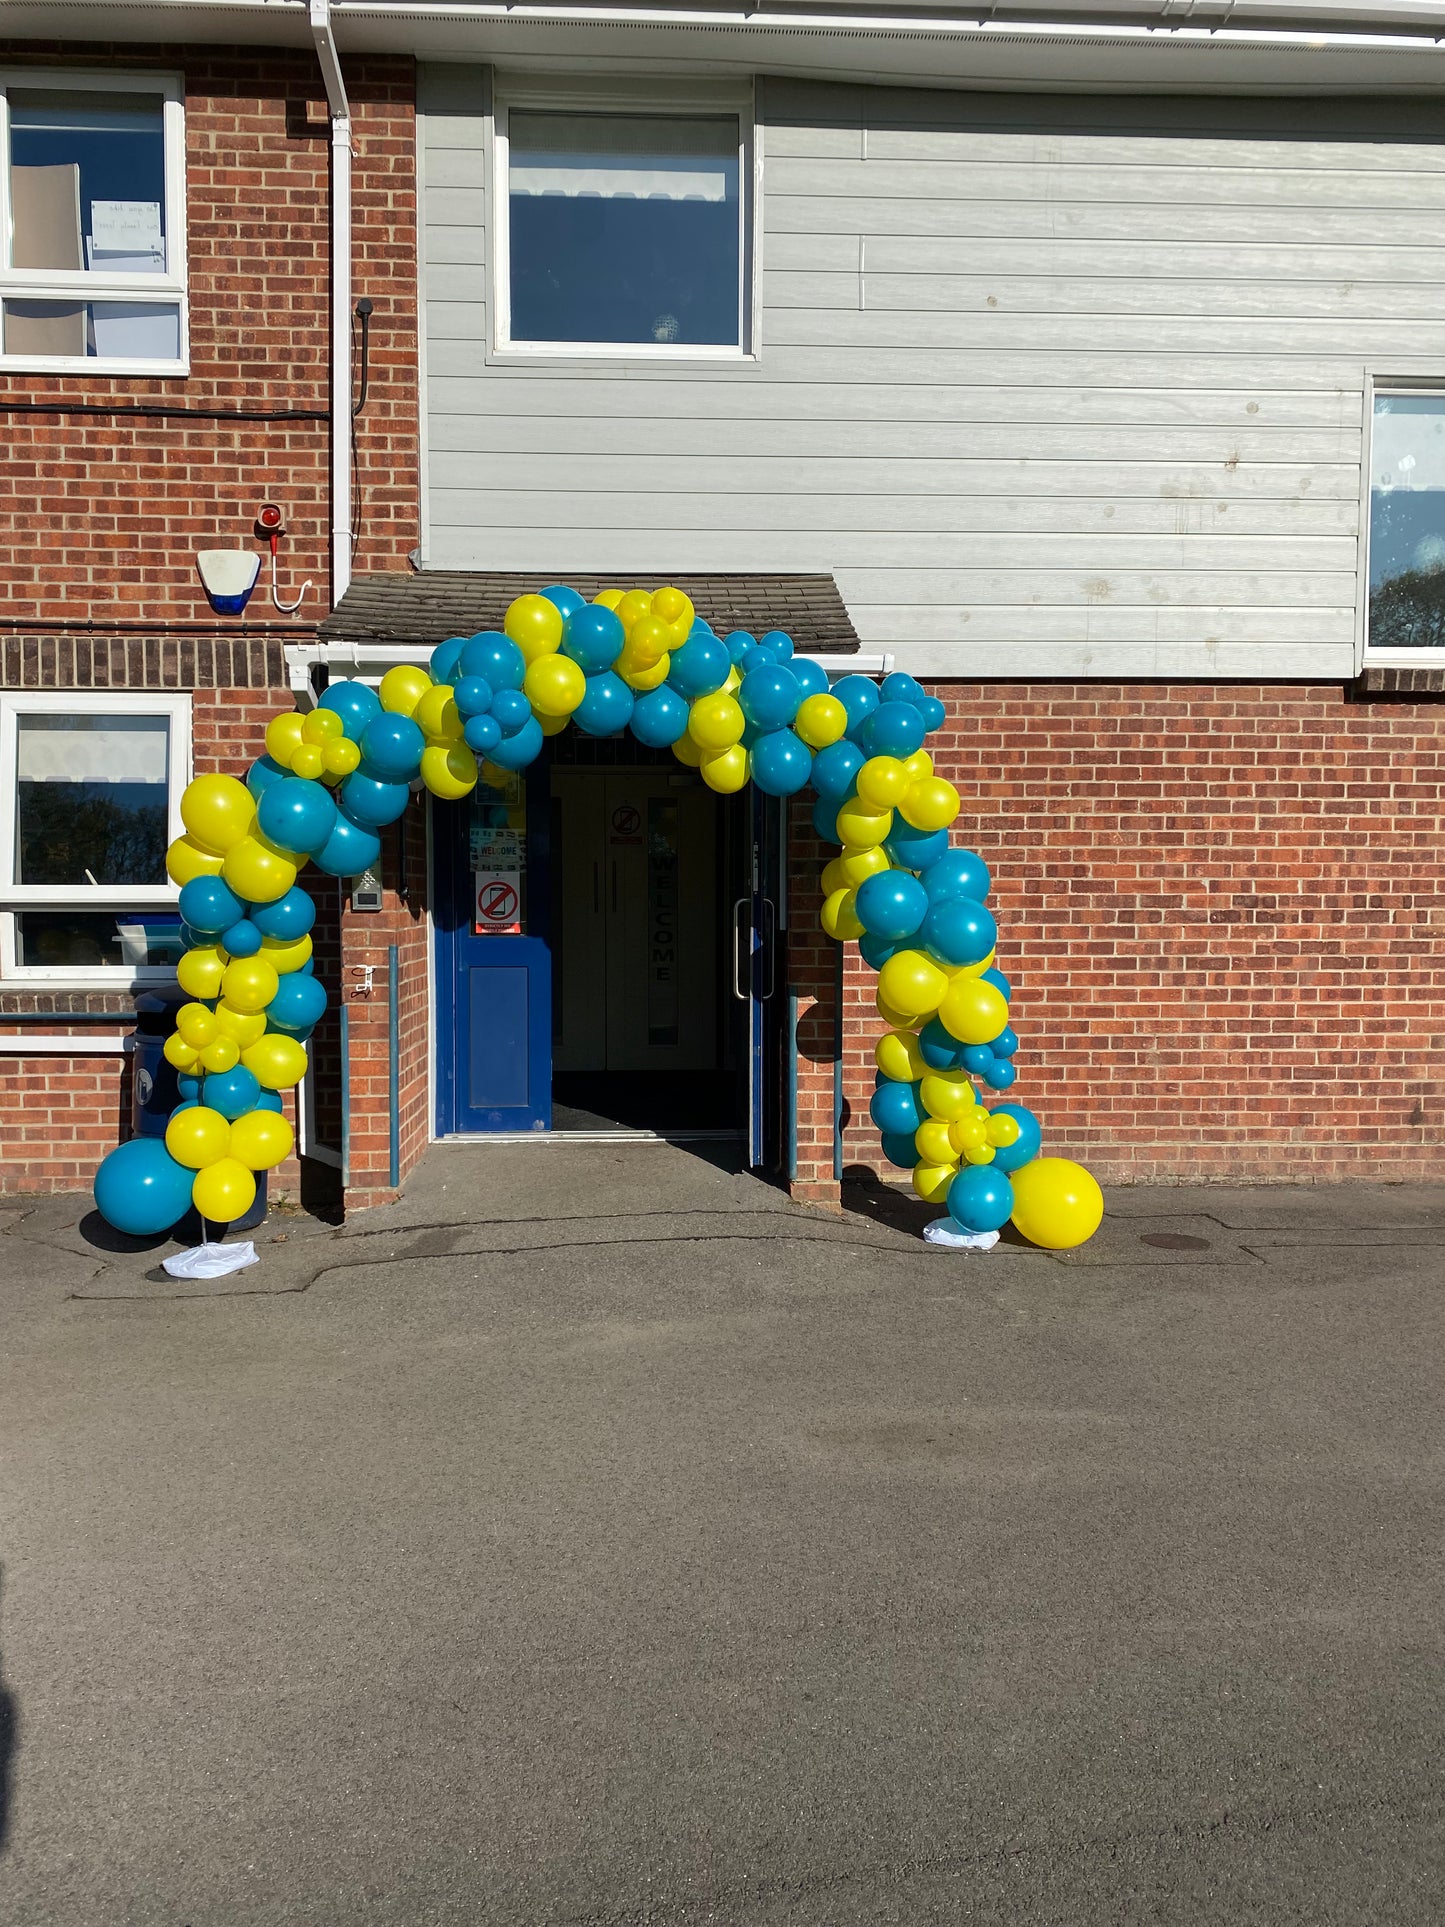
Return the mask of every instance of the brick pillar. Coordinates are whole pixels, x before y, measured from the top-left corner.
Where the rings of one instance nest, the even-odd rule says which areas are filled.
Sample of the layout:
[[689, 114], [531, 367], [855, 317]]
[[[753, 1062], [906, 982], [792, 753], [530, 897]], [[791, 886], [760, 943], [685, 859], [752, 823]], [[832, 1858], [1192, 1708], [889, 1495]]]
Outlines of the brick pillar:
[[790, 1187], [793, 1197], [837, 1207], [841, 1195], [834, 1162], [834, 1132], [838, 947], [822, 930], [817, 918], [821, 900], [819, 877], [829, 853], [812, 828], [810, 792], [805, 799], [792, 801], [789, 828], [789, 933], [787, 955], [787, 981], [798, 997], [797, 1129], [797, 1174]]

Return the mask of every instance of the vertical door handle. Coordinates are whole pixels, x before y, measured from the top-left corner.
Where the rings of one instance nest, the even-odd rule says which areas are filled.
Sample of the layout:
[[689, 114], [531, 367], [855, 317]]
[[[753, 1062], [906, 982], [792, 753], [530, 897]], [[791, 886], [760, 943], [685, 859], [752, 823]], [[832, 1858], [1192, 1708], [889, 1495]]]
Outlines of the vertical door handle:
[[744, 915], [750, 900], [746, 895], [736, 900], [732, 912], [733, 996], [737, 1001], [748, 1002], [748, 992], [745, 986], [744, 965], [742, 950], [742, 936], [745, 925]]

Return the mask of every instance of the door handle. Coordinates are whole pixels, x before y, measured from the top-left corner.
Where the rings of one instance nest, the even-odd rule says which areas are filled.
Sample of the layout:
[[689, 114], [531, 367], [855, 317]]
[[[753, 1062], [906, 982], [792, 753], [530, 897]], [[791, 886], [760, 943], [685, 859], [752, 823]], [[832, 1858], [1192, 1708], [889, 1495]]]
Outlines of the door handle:
[[738, 898], [733, 906], [732, 923], [733, 976], [732, 994], [737, 1001], [748, 1002], [748, 992], [745, 987], [741, 940], [743, 928], [743, 914], [749, 903], [749, 897], [745, 896]]
[[765, 962], [765, 987], [760, 994], [763, 1000], [771, 999], [776, 987], [777, 917], [776, 905], [771, 899], [762, 898], [763, 924], [763, 950]]

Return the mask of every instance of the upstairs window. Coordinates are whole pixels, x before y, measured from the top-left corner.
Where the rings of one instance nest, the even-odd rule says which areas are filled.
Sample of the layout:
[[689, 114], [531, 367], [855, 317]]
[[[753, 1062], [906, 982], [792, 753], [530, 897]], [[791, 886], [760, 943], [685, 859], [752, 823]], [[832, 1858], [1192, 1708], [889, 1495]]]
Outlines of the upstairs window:
[[515, 101], [496, 111], [498, 347], [532, 351], [679, 357], [738, 357], [748, 352], [750, 291], [749, 120], [743, 113], [572, 110]]
[[184, 126], [179, 82], [146, 76], [12, 70], [0, 80], [0, 233], [6, 250], [0, 265], [0, 366], [65, 371], [104, 366], [110, 372], [184, 372], [186, 354], [184, 247]]
[[1377, 393], [1374, 397], [1369, 473], [1369, 500], [1367, 648], [1371, 652], [1430, 649], [1445, 650], [1445, 393]]

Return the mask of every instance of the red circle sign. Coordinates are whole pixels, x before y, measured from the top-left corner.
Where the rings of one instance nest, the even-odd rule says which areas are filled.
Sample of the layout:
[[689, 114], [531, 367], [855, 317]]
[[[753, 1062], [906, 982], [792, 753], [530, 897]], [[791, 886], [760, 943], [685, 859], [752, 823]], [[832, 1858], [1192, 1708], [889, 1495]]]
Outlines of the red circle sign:
[[510, 884], [499, 878], [483, 884], [478, 894], [478, 915], [481, 920], [503, 923], [513, 921], [519, 908], [517, 892]]

